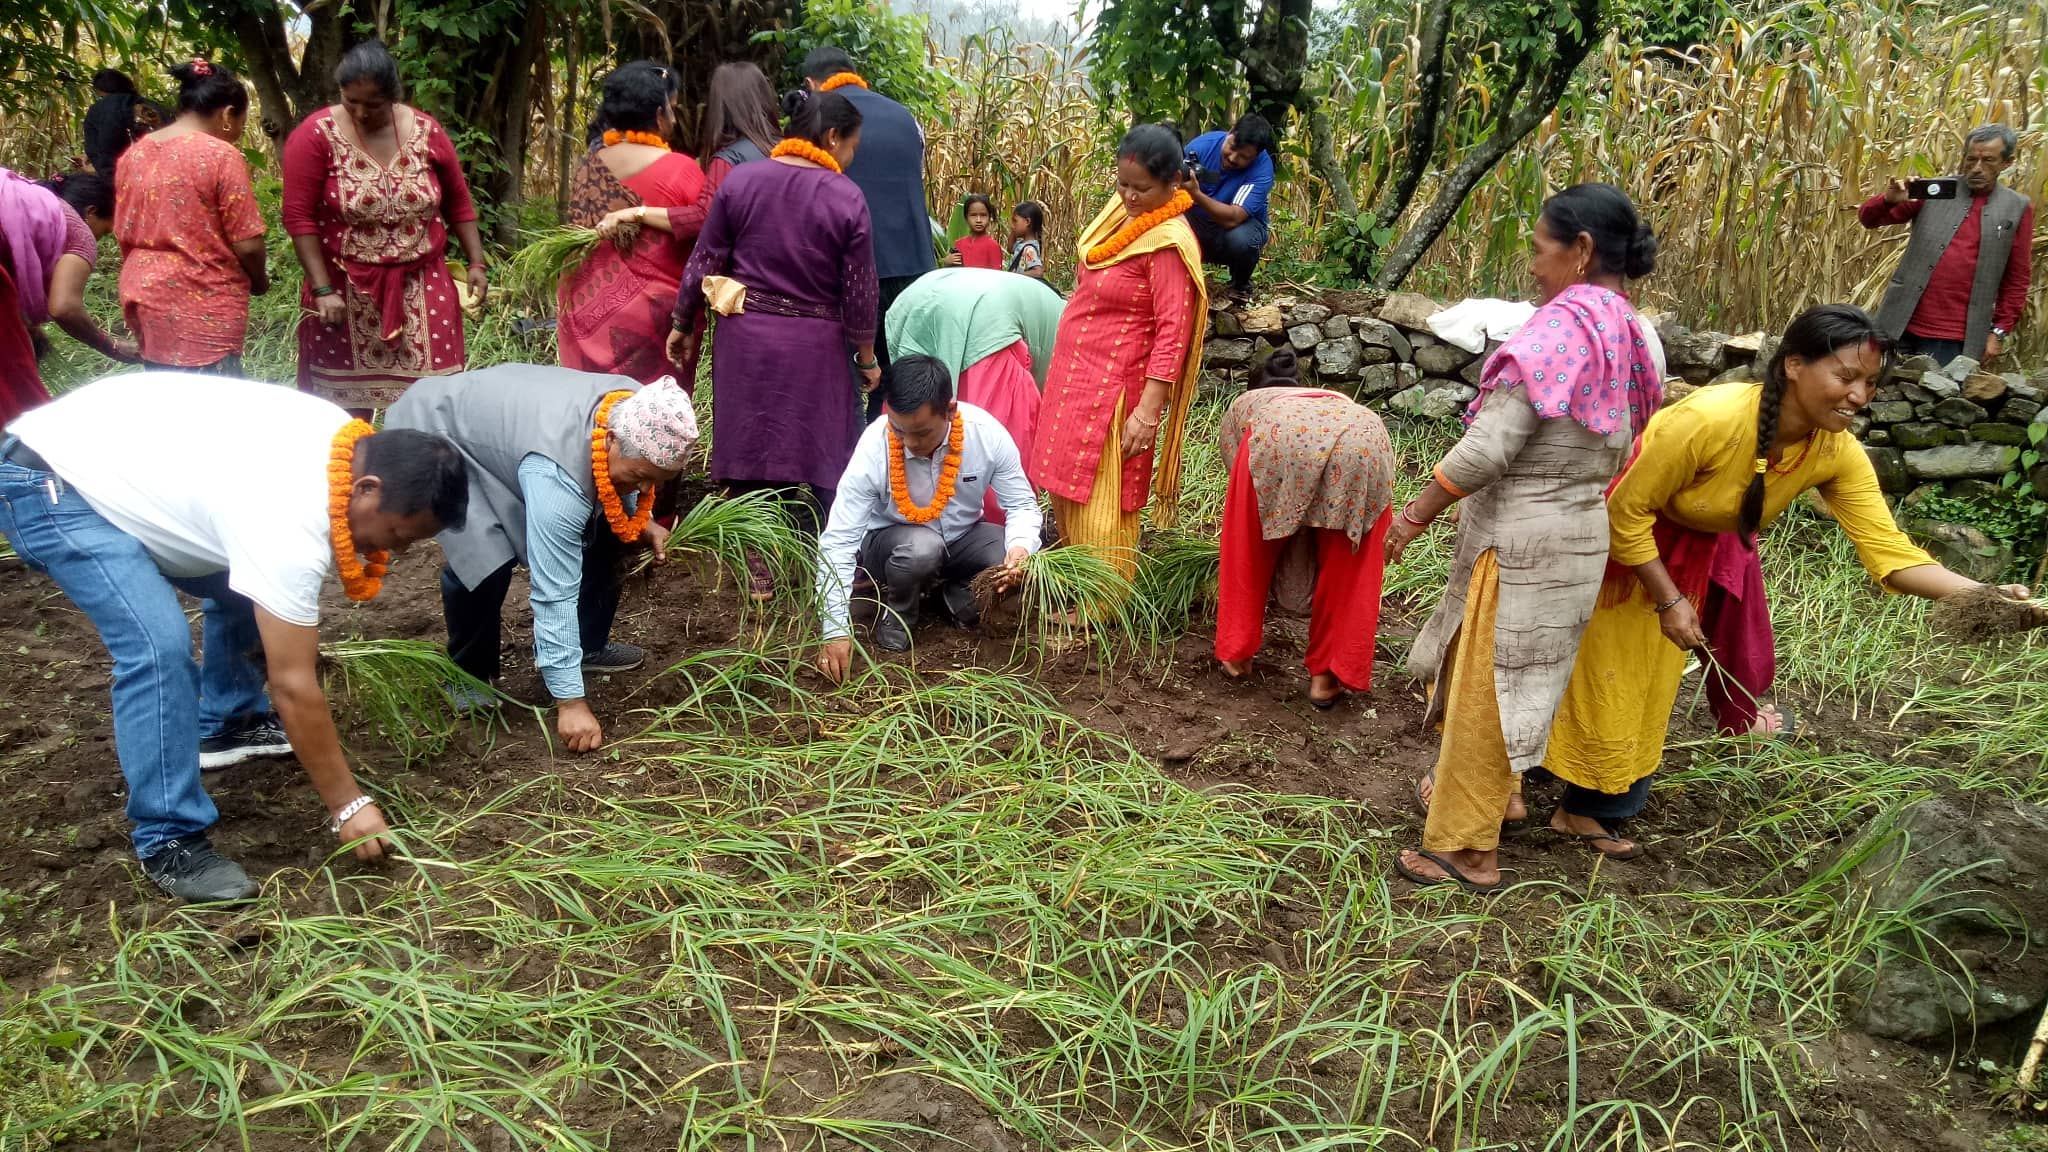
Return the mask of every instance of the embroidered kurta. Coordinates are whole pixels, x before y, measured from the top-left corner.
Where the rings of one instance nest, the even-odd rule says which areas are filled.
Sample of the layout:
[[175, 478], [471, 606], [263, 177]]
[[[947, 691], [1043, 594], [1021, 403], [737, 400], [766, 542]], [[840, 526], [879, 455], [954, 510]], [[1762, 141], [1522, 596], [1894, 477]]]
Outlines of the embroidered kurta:
[[[1097, 270], [1078, 265], [1076, 290], [1064, 309], [1048, 374], [1029, 471], [1034, 483], [1065, 499], [1086, 503], [1092, 491], [1097, 467], [1105, 452], [1117, 450], [1120, 430], [1111, 426], [1120, 402], [1126, 412], [1137, 405], [1149, 377], [1179, 382], [1190, 350], [1199, 290], [1178, 252], [1167, 247]], [[1155, 449], [1122, 462], [1121, 510], [1127, 513], [1145, 507], [1152, 491]], [[1175, 220], [1159, 226], [1186, 228], [1185, 221]], [[1162, 419], [1161, 442], [1170, 434]]]
[[331, 328], [314, 314], [310, 280], [301, 293], [306, 315], [299, 325], [299, 387], [350, 408], [388, 407], [415, 378], [461, 371], [466, 360], [461, 305], [446, 265], [447, 226], [478, 219], [453, 143], [432, 116], [404, 106], [395, 106], [399, 150], [387, 168], [362, 149], [346, 114], [333, 107], [312, 114], [293, 131], [285, 146], [282, 220], [290, 236], [317, 235], [335, 284], [345, 295], [347, 321]]
[[[1602, 792], [1619, 793], [1657, 768], [1687, 655], [1663, 637], [1655, 607], [1631, 573], [1634, 586], [1620, 603], [1607, 596], [1586, 630], [1550, 740], [1545, 766], [1567, 781]], [[1628, 569], [1660, 556], [1655, 530], [1659, 518], [1702, 533], [1732, 533], [1738, 526], [1741, 499], [1753, 474], [1761, 385], [1721, 385], [1701, 389], [1656, 415], [1645, 431], [1640, 451], [1608, 501], [1613, 561]], [[1793, 446], [1766, 474], [1763, 524], [1771, 523], [1805, 491], [1817, 488], [1856, 547], [1865, 570], [1880, 583], [1897, 571], [1935, 562], [1896, 527], [1864, 448], [1848, 433], [1816, 432], [1806, 445]]]
[[265, 228], [252, 187], [247, 162], [238, 148], [204, 132], [194, 132], [168, 139], [152, 134], [137, 141], [119, 158], [114, 232], [122, 251], [119, 292], [124, 321], [138, 339], [142, 358], [156, 364], [202, 368], [243, 352], [252, 286], [231, 245], [264, 235]]

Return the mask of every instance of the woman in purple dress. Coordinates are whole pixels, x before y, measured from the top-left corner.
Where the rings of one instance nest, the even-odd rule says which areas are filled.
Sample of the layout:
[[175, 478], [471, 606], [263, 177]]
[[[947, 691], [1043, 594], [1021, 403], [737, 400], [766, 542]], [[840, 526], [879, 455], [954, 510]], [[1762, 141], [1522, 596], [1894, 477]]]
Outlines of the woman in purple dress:
[[[707, 305], [717, 316], [712, 355], [713, 416], [712, 479], [731, 492], [802, 487], [815, 533], [861, 432], [861, 394], [876, 387], [881, 376], [874, 352], [878, 298], [868, 210], [860, 190], [842, 174], [858, 147], [861, 115], [842, 94], [798, 90], [783, 98], [788, 131], [767, 162], [736, 167], [715, 198], [681, 282], [669, 345], [670, 358], [680, 363], [694, 355], [698, 319]], [[757, 557], [752, 564], [752, 593], [762, 600], [774, 595], [773, 576]]]

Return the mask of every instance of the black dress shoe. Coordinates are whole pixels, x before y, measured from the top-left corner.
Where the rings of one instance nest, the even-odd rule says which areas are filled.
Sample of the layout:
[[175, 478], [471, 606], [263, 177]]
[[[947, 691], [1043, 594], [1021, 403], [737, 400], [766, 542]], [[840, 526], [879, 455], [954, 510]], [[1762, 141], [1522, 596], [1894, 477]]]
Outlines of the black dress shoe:
[[896, 614], [884, 608], [878, 617], [874, 627], [873, 638], [876, 647], [883, 651], [895, 653], [907, 652], [911, 647], [911, 640], [907, 629]]

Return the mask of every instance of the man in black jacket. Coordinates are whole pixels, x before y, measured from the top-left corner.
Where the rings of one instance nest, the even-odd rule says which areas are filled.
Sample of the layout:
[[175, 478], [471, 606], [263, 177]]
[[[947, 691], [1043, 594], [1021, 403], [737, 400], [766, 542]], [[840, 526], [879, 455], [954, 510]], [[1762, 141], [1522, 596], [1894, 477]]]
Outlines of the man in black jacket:
[[[937, 266], [923, 180], [924, 136], [914, 116], [900, 103], [870, 89], [847, 54], [837, 47], [821, 46], [808, 52], [802, 65], [807, 87], [815, 91], [838, 90], [862, 113], [859, 149], [845, 174], [860, 188], [868, 205], [880, 295], [878, 316], [885, 316], [896, 298], [919, 276]], [[875, 350], [885, 371], [890, 359], [885, 337], [878, 328]], [[881, 390], [869, 393], [867, 417], [871, 420], [880, 413]]]

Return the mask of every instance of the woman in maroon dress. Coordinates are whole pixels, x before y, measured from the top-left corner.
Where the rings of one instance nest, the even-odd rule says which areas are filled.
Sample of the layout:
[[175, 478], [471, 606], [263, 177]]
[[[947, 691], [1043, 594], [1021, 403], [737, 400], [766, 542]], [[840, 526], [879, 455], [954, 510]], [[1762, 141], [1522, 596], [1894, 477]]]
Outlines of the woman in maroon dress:
[[485, 259], [474, 206], [452, 143], [434, 118], [401, 103], [396, 64], [382, 44], [372, 39], [348, 51], [336, 72], [343, 102], [310, 115], [289, 137], [284, 150], [282, 219], [306, 273], [299, 336], [298, 386], [363, 416], [396, 400], [415, 378], [461, 371], [465, 363], [462, 303], [446, 265], [446, 234], [452, 226], [466, 255], [468, 288], [479, 303], [486, 294]]

